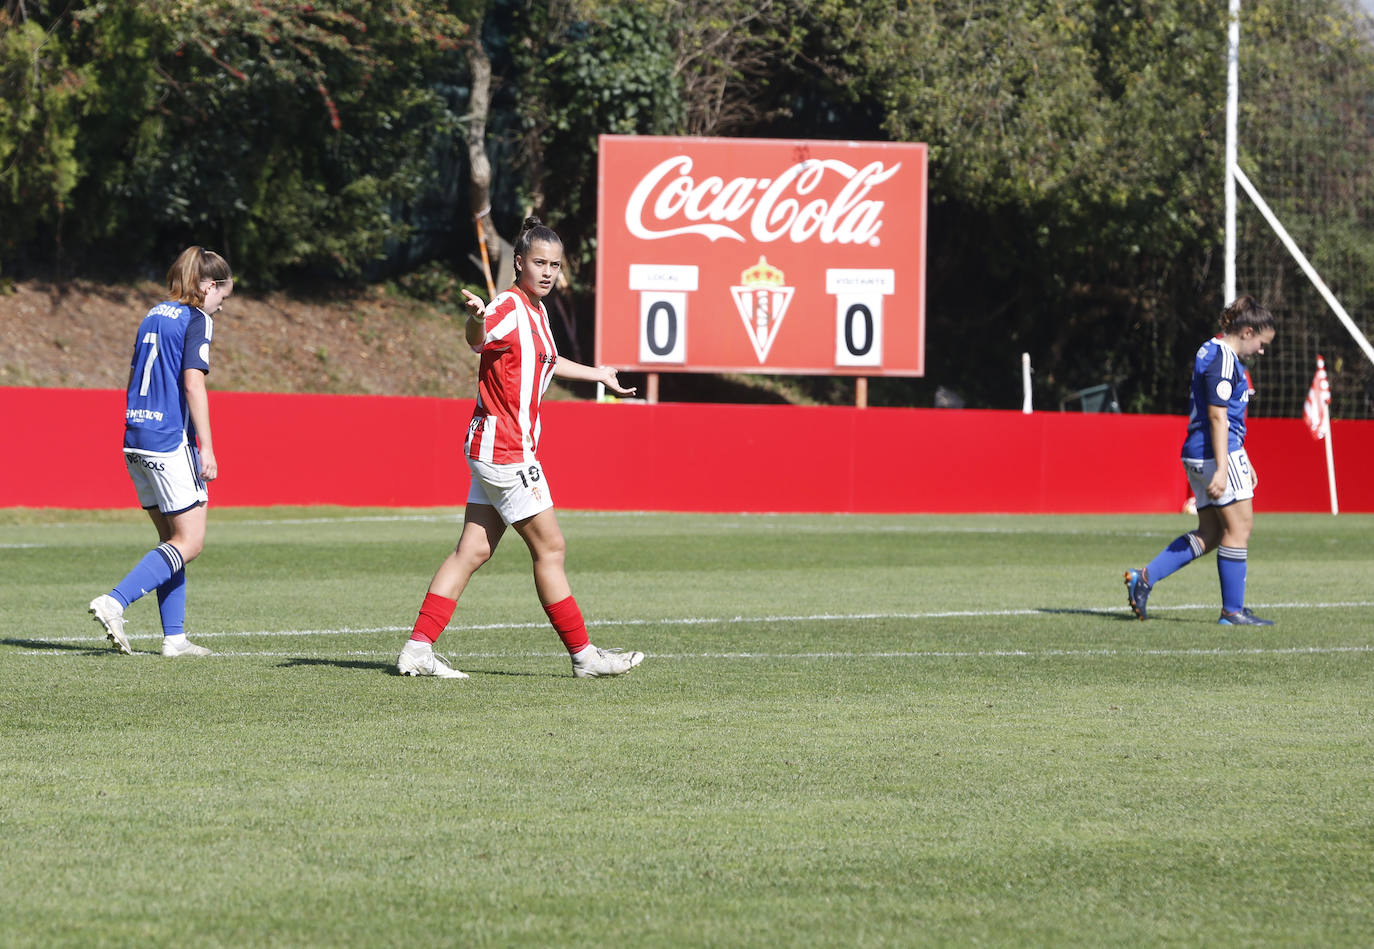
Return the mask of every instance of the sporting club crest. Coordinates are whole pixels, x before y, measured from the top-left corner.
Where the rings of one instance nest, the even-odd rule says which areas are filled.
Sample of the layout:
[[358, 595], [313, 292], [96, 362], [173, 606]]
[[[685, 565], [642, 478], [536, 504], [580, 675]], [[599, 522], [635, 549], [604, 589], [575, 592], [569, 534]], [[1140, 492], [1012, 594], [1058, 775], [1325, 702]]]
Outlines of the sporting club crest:
[[784, 275], [781, 270], [769, 264], [762, 255], [757, 263], [741, 273], [741, 284], [730, 288], [738, 311], [760, 363], [764, 364], [796, 288], [784, 285]]

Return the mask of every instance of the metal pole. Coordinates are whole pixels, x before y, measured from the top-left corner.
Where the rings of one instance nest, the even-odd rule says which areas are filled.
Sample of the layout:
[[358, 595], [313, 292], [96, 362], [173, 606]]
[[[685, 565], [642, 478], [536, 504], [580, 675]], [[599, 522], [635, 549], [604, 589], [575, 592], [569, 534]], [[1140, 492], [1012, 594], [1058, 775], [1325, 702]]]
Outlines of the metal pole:
[[1236, 220], [1237, 202], [1235, 174], [1237, 170], [1238, 143], [1239, 57], [1240, 27], [1240, 0], [1230, 0], [1227, 60], [1227, 95], [1224, 190], [1225, 200], [1225, 236], [1223, 306], [1228, 306], [1237, 296], [1236, 277]]
[[1022, 413], [1027, 414], [1033, 414], [1031, 379], [1031, 366], [1029, 353], [1023, 353], [1021, 358], [1022, 368], [1023, 398]]
[[1331, 431], [1332, 427], [1328, 409], [1323, 405], [1323, 412], [1326, 422], [1325, 446], [1331, 514], [1335, 517], [1339, 513]]

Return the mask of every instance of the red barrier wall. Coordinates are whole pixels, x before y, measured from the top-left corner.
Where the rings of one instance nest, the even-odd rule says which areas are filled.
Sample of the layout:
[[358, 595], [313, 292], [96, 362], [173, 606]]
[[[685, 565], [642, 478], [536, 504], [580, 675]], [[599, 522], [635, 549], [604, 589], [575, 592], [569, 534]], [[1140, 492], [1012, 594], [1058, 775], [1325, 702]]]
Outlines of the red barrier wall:
[[[1006, 412], [1002, 411], [569, 402], [545, 403], [541, 453], [558, 505], [568, 508], [622, 510], [844, 512], [1152, 513], [1177, 511], [1188, 493], [1177, 459], [1184, 421], [1172, 416]], [[467, 473], [460, 447], [472, 406], [471, 400], [353, 396], [211, 393], [212, 419], [221, 476], [210, 488], [216, 505], [459, 506], [466, 499]], [[0, 388], [0, 413], [8, 422], [8, 460], [0, 468], [0, 506], [120, 508], [136, 504], [120, 455], [122, 391]], [[1261, 478], [1256, 507], [1271, 511], [1329, 511], [1323, 447], [1296, 418], [1251, 420], [1250, 453]], [[1333, 437], [1341, 511], [1374, 513], [1374, 421], [1335, 421]]]

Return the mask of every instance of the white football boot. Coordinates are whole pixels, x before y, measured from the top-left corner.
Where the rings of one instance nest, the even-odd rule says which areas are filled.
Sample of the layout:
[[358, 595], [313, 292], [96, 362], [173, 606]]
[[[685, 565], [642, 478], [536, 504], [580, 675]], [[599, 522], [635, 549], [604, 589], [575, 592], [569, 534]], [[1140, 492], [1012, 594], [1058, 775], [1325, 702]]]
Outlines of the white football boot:
[[120, 654], [132, 655], [132, 651], [124, 629], [124, 611], [117, 600], [109, 594], [104, 594], [90, 601], [89, 610], [95, 620], [105, 629], [108, 639]]
[[407, 640], [400, 653], [397, 663], [398, 672], [403, 676], [432, 676], [441, 678], [460, 679], [470, 678], [467, 674], [451, 667], [447, 660], [433, 652], [431, 644], [418, 640]]
[[164, 637], [160, 654], [164, 657], [197, 657], [211, 655], [211, 649], [192, 643], [184, 635], [175, 637]]
[[643, 653], [638, 651], [624, 652], [618, 649], [602, 649], [590, 644], [571, 658], [575, 677], [599, 677], [620, 675], [628, 672], [640, 664], [645, 657]]

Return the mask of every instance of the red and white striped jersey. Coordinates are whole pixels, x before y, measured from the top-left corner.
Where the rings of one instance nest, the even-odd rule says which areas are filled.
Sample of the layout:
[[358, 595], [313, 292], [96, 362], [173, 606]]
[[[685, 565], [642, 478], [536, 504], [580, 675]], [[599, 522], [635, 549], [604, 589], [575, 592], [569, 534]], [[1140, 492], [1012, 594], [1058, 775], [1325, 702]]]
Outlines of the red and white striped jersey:
[[540, 301], [532, 303], [517, 286], [498, 295], [487, 307], [484, 318], [485, 338], [481, 347], [476, 405], [464, 448], [469, 457], [493, 464], [533, 463], [540, 433], [539, 412], [543, 394], [552, 380], [557, 354], [546, 311]]

